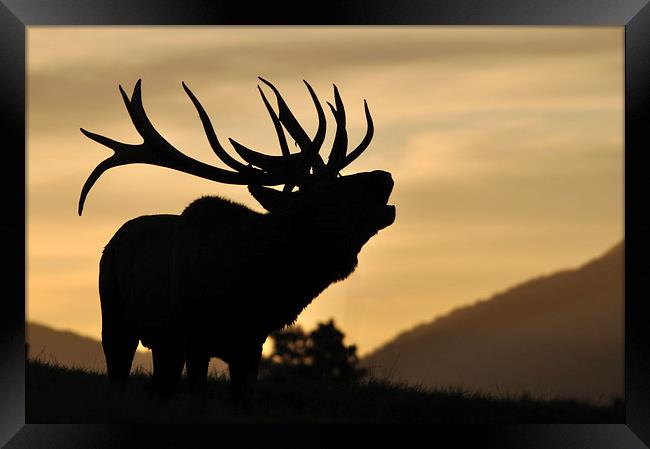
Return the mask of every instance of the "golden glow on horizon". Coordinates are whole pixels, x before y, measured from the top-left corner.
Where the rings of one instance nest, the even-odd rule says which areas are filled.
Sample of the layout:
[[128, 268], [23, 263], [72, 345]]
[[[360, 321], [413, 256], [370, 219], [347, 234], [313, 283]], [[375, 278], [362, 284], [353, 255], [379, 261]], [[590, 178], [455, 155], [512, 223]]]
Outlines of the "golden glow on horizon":
[[372, 146], [345, 173], [382, 169], [391, 171], [396, 182], [391, 202], [397, 206], [397, 222], [368, 243], [360, 255], [359, 268], [348, 280], [330, 287], [303, 312], [298, 322], [308, 329], [332, 316], [362, 355], [409, 328], [532, 277], [577, 265], [607, 250], [623, 238], [623, 28], [477, 27], [256, 27], [28, 27], [27, 269], [27, 319], [99, 338], [101, 322], [97, 286], [98, 259], [104, 246], [123, 222], [138, 215], [179, 212], [192, 200], [204, 194], [218, 194], [261, 210], [241, 187], [219, 185], [160, 168], [141, 166], [120, 167], [104, 174], [90, 193], [82, 218], [75, 213], [80, 189], [89, 172], [110, 152], [79, 134], [80, 127], [129, 142], [139, 142], [116, 87], [120, 82], [129, 92], [137, 79], [143, 78], [143, 102], [157, 129], [173, 144], [194, 157], [217, 165], [195, 112], [179, 83], [185, 80], [205, 106], [223, 142], [228, 136], [267, 153], [279, 154], [273, 127], [255, 89], [260, 75], [277, 85], [310, 134], [316, 129], [314, 111], [301, 79], [307, 79], [323, 101], [333, 99], [331, 84], [336, 82], [346, 106], [350, 142], [357, 142], [364, 134], [363, 99], [367, 99], [377, 128]]

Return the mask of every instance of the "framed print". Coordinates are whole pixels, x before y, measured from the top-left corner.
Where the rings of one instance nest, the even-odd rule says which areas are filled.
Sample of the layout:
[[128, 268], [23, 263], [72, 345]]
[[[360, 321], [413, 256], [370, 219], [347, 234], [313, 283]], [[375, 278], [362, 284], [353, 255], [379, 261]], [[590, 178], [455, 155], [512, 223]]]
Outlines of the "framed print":
[[[285, 443], [288, 439], [331, 448], [345, 437], [357, 444], [414, 444], [432, 433], [465, 444], [503, 448], [641, 448], [650, 446], [650, 347], [644, 318], [649, 315], [644, 255], [650, 250], [645, 192], [650, 191], [645, 171], [650, 73], [650, 8], [645, 1], [507, 2], [340, 2], [306, 6], [209, 2], [52, 2], [1, 0], [4, 125], [5, 138], [3, 244], [7, 254], [3, 282], [11, 287], [2, 316], [2, 389], [0, 442], [8, 447], [80, 447], [201, 446], [216, 435], [240, 438], [241, 445]], [[49, 349], [62, 347], [53, 364], [38, 358]], [[266, 424], [261, 427], [243, 431], [241, 425]]]

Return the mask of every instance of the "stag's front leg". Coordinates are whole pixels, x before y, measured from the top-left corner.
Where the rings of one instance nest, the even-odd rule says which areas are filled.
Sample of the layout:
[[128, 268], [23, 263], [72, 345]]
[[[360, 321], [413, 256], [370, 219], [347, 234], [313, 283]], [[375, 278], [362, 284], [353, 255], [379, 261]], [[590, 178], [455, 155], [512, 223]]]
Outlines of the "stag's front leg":
[[242, 351], [229, 363], [229, 367], [233, 396], [236, 407], [242, 408], [246, 411], [251, 411], [253, 403], [253, 396], [258, 374], [262, 349], [261, 345]]

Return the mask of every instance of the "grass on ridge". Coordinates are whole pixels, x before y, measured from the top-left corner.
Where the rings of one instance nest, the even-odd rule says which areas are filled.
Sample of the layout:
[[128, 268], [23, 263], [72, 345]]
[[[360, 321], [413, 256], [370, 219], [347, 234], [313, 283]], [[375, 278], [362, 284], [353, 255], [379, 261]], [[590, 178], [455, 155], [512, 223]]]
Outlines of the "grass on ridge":
[[315, 382], [316, 381], [261, 378], [257, 384], [254, 410], [247, 414], [235, 410], [232, 404], [229, 380], [223, 375], [209, 376], [207, 397], [203, 399], [189, 396], [184, 377], [177, 395], [165, 403], [149, 399], [150, 375], [142, 372], [131, 375], [125, 393], [111, 390], [106, 375], [78, 368], [68, 368], [51, 363], [29, 360], [26, 366], [26, 423], [464, 423], [624, 423], [624, 405], [621, 401], [599, 406], [568, 399], [538, 399], [527, 396], [497, 397], [469, 392], [453, 387], [431, 391], [385, 380], [371, 379], [355, 383]]

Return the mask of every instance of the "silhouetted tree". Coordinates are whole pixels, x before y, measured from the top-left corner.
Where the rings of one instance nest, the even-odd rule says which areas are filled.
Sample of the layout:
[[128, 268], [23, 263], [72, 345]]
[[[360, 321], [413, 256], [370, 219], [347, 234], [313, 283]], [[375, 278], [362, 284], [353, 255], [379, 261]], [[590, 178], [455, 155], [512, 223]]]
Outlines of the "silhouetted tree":
[[343, 341], [345, 336], [336, 326], [333, 319], [325, 323], [319, 323], [316, 329], [307, 334], [298, 326], [274, 332], [271, 336], [274, 346], [273, 354], [263, 361], [263, 368], [273, 378], [300, 378], [316, 380], [324, 380], [347, 381], [357, 380], [365, 374], [366, 370], [358, 367], [358, 358], [355, 345], [346, 346]]

